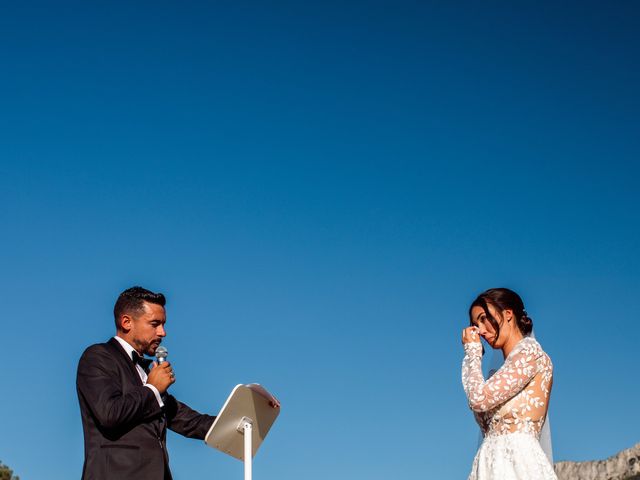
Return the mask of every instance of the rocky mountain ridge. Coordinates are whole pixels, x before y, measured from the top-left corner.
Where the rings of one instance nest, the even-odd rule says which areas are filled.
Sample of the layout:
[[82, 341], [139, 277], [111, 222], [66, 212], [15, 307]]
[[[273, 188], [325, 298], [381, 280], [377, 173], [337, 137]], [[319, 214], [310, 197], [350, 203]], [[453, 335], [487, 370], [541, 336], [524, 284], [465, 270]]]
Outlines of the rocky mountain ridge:
[[604, 460], [579, 462], [564, 461], [555, 463], [554, 467], [559, 480], [640, 480], [640, 442], [634, 446], [628, 449], [622, 451]]

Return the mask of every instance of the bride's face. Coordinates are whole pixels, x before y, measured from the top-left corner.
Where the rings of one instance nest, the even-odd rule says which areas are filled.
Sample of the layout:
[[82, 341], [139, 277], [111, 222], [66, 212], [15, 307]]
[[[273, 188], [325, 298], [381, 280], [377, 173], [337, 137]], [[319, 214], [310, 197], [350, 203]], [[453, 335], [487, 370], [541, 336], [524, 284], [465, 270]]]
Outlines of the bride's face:
[[479, 334], [495, 349], [501, 348], [506, 337], [505, 324], [504, 319], [500, 312], [494, 308], [490, 303], [487, 306], [490, 313], [497, 322], [500, 330], [498, 333], [492, 324], [482, 308], [478, 306], [474, 306], [471, 311], [471, 315], [472, 325], [479, 327]]

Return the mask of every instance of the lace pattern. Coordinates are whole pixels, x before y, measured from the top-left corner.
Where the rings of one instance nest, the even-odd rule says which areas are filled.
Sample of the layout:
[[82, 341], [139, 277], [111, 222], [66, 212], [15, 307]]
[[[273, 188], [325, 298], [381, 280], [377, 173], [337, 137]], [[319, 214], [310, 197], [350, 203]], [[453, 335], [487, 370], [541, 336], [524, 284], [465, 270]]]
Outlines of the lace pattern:
[[522, 480], [526, 479], [545, 480], [557, 480], [553, 467], [542, 450], [538, 441], [533, 435], [522, 433], [515, 433], [507, 435], [494, 435], [485, 438], [474, 460], [468, 480]]
[[507, 357], [502, 367], [486, 381], [482, 373], [482, 347], [480, 343], [474, 342], [464, 344], [465, 354], [462, 366], [462, 382], [469, 404], [484, 435], [502, 435], [516, 432], [533, 434], [538, 438], [545, 421], [553, 378], [553, 366], [549, 357], [534, 338], [525, 337], [514, 348]]

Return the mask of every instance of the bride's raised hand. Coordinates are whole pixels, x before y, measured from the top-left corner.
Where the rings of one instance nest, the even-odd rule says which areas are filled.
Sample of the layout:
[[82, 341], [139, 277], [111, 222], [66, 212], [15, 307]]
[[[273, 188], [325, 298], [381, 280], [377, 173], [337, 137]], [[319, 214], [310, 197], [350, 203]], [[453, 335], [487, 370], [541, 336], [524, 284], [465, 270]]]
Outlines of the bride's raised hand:
[[480, 344], [479, 328], [474, 326], [466, 327], [462, 332], [462, 342], [463, 344], [476, 342]]

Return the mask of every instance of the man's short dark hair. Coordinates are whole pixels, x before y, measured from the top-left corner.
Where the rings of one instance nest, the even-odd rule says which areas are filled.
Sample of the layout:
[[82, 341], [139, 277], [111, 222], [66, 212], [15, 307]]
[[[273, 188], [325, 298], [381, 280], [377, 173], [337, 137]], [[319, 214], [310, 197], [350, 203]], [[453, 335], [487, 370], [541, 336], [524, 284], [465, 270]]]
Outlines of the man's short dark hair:
[[161, 293], [155, 293], [139, 286], [135, 286], [122, 292], [119, 296], [114, 307], [114, 316], [117, 329], [120, 329], [120, 325], [119, 320], [122, 315], [128, 314], [134, 316], [141, 314], [144, 310], [143, 302], [147, 302], [157, 304], [164, 307], [166, 302], [165, 296]]

